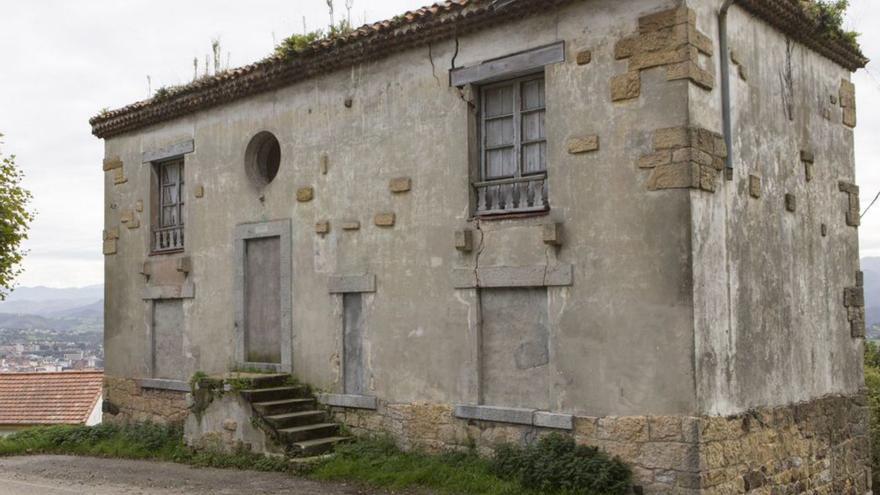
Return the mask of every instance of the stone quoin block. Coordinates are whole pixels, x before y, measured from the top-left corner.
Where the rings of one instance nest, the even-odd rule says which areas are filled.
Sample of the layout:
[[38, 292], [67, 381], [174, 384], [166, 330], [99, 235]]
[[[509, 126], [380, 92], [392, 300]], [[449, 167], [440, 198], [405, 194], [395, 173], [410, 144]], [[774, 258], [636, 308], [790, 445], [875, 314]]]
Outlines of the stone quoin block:
[[360, 229], [361, 225], [359, 221], [345, 221], [341, 224], [341, 228], [346, 231], [356, 231]]
[[823, 237], [827, 237], [828, 233], [828, 228], [827, 224], [823, 223], [822, 223], [820, 227], [821, 235]]
[[104, 255], [113, 255], [117, 253], [117, 239], [105, 239], [103, 242], [103, 246], [102, 251]]
[[321, 221], [316, 223], [315, 230], [316, 233], [321, 235], [330, 233], [330, 222], [328, 221]]
[[119, 185], [127, 183], [128, 179], [125, 177], [123, 168], [117, 168], [113, 170], [113, 181], [114, 185]]
[[580, 154], [595, 151], [599, 149], [599, 136], [595, 135], [571, 138], [568, 143], [568, 150], [570, 154]]
[[846, 126], [852, 128], [856, 127], [856, 112], [855, 85], [851, 82], [842, 78], [839, 91], [839, 99], [842, 110], [842, 123]]
[[802, 162], [814, 163], [814, 154], [812, 151], [808, 150], [801, 150], [800, 153], [800, 158]]
[[319, 159], [319, 169], [322, 175], [326, 175], [329, 170], [329, 156], [326, 154], [322, 154]]
[[126, 225], [128, 229], [132, 230], [140, 227], [140, 222], [138, 218], [137, 217], [133, 217]]
[[314, 189], [311, 187], [302, 187], [296, 190], [296, 198], [298, 202], [311, 202], [314, 198]]
[[205, 193], [204, 186], [200, 185], [199, 185], [195, 187], [194, 192], [194, 197], [197, 198], [203, 198]]
[[117, 156], [112, 157], [103, 159], [103, 171], [109, 171], [117, 169], [121, 169], [123, 166], [123, 161]]
[[412, 183], [411, 178], [407, 177], [392, 178], [389, 184], [389, 188], [392, 193], [402, 193], [410, 191], [412, 187]]
[[135, 211], [139, 212], [143, 212], [144, 206], [143, 201], [141, 200], [137, 200], [134, 207]]
[[125, 210], [121, 213], [120, 218], [120, 223], [124, 224], [129, 222], [133, 220], [134, 215], [132, 211], [126, 210]]
[[375, 214], [374, 221], [375, 225], [381, 227], [393, 227], [396, 222], [396, 217], [395, 213], [387, 212], [382, 213]]
[[612, 101], [620, 101], [638, 98], [641, 91], [641, 79], [639, 71], [632, 71], [616, 76], [611, 79], [611, 97]]

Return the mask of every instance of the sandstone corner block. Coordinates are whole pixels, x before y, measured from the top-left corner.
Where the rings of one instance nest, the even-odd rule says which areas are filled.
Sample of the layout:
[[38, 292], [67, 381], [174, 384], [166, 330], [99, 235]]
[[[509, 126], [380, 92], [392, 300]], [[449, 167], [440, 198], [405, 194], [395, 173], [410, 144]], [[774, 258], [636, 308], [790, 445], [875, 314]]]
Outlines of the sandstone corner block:
[[550, 223], [543, 226], [542, 236], [544, 244], [555, 246], [559, 246], [563, 244], [562, 235], [563, 227], [561, 223]]
[[638, 98], [641, 90], [641, 79], [639, 71], [631, 71], [621, 75], [615, 76], [611, 79], [611, 97], [612, 101], [620, 101]]
[[195, 187], [194, 192], [194, 197], [197, 198], [203, 198], [205, 193], [204, 186], [200, 185], [199, 185]]
[[749, 192], [750, 196], [757, 199], [761, 198], [762, 192], [761, 182], [761, 178], [754, 175], [749, 175]]
[[361, 226], [360, 222], [358, 221], [344, 221], [341, 226], [343, 230], [348, 231], [355, 231], [360, 230]]
[[123, 161], [117, 156], [112, 157], [103, 159], [103, 171], [109, 171], [122, 168], [123, 166]]
[[792, 212], [796, 212], [797, 205], [796, 196], [793, 194], [789, 193], [785, 195], [785, 207], [787, 211]]
[[328, 221], [320, 221], [322, 222], [317, 222], [315, 228], [315, 232], [322, 235], [327, 234], [330, 232], [330, 222]]

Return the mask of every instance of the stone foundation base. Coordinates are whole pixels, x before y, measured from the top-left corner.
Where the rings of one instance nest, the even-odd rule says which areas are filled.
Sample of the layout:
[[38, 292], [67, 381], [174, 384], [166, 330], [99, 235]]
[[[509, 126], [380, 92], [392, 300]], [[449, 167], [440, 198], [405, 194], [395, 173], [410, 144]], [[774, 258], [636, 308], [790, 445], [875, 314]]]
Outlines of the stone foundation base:
[[345, 423], [354, 434], [390, 434], [402, 448], [435, 451], [476, 448], [483, 454], [489, 454], [495, 445], [505, 442], [524, 444], [555, 431], [573, 436], [578, 443], [597, 446], [629, 463], [634, 471], [635, 494], [706, 494], [717, 495], [740, 494], [865, 494], [870, 492], [870, 455], [868, 433], [868, 413], [863, 395], [846, 397], [834, 396], [791, 406], [760, 409], [732, 417], [637, 416], [629, 417], [576, 417], [571, 431], [457, 419], [452, 405], [424, 403], [402, 404], [380, 403], [377, 410], [330, 408], [336, 420]]
[[104, 410], [103, 422], [151, 422], [163, 424], [174, 423], [183, 423], [189, 413], [186, 397], [188, 393], [177, 391], [143, 388], [136, 379], [121, 378], [105, 376], [104, 383], [103, 398], [110, 406]]

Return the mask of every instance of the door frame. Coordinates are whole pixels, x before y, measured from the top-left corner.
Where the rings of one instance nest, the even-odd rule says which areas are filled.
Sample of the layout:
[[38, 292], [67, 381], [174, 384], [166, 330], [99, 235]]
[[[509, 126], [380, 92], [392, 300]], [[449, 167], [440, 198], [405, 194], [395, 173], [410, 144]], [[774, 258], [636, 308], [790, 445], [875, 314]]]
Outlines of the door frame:
[[[240, 224], [235, 227], [234, 238], [234, 265], [235, 321], [234, 325], [235, 335], [235, 364], [241, 367], [261, 369], [267, 371], [292, 373], [293, 369], [292, 354], [292, 299], [293, 295], [292, 278], [292, 235], [291, 218], [272, 221]], [[246, 307], [246, 244], [248, 240], [271, 237], [280, 237], [280, 302], [281, 363], [259, 363], [246, 361]]]

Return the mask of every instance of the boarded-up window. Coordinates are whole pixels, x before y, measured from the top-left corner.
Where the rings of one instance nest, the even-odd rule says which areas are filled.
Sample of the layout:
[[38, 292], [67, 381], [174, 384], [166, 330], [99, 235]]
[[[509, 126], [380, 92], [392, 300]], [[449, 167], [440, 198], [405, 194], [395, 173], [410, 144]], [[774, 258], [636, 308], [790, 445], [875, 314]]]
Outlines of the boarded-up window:
[[187, 380], [186, 362], [183, 350], [184, 313], [181, 300], [156, 300], [153, 306], [152, 324], [153, 378], [176, 380]]
[[183, 160], [174, 160], [155, 164], [157, 190], [153, 197], [156, 204], [153, 216], [153, 252], [180, 250], [184, 247], [184, 169]]
[[546, 189], [546, 164], [547, 142], [545, 124], [546, 105], [545, 100], [545, 82], [543, 74], [485, 86], [481, 91], [481, 157], [480, 180], [475, 186], [477, 193], [477, 213], [485, 215], [514, 212], [540, 211], [548, 209]]

